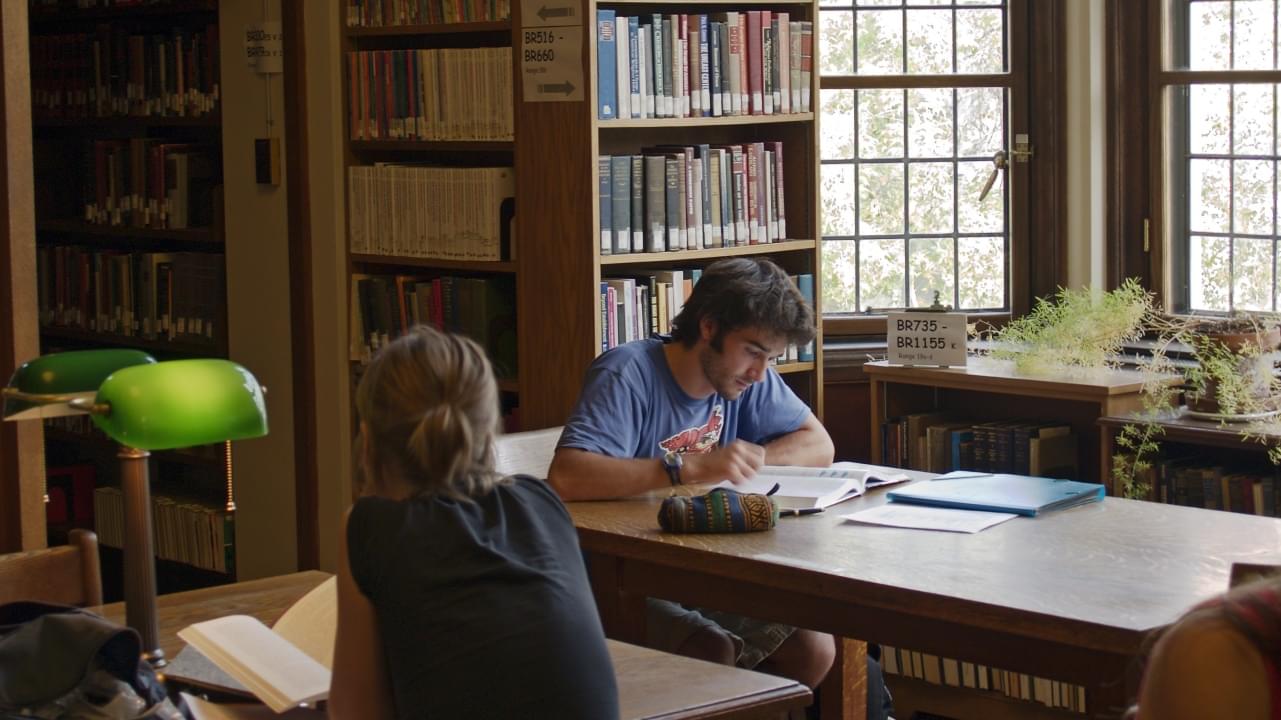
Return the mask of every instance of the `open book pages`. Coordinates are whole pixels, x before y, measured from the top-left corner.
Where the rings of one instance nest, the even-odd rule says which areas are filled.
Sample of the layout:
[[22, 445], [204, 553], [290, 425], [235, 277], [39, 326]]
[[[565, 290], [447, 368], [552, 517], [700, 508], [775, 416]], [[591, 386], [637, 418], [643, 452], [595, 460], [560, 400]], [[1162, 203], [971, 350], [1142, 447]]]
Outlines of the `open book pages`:
[[849, 470], [856, 470], [866, 473], [865, 491], [880, 487], [910, 481], [911, 479], [908, 475], [890, 468], [863, 464], [847, 461], [833, 463], [830, 469]]
[[865, 471], [839, 468], [818, 468], [794, 466], [763, 466], [753, 478], [736, 486], [725, 480], [716, 487], [728, 487], [744, 493], [769, 493], [777, 484], [778, 490], [772, 495], [781, 509], [798, 509], [823, 508], [862, 494], [866, 476]]
[[336, 580], [331, 578], [314, 589], [291, 607], [271, 630], [255, 618], [243, 615], [232, 615], [191, 625], [179, 632], [179, 636], [277, 713], [302, 704], [324, 699], [328, 694], [336, 629]]

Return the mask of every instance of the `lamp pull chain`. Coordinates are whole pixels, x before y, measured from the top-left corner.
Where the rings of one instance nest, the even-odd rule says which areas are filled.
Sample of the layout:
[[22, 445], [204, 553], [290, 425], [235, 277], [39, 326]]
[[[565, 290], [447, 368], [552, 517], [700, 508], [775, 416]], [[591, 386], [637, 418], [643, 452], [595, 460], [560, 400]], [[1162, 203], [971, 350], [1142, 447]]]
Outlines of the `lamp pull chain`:
[[232, 455], [232, 446], [231, 441], [224, 441], [225, 447], [226, 490], [226, 503], [225, 508], [227, 512], [234, 512], [236, 509], [234, 498], [234, 489]]

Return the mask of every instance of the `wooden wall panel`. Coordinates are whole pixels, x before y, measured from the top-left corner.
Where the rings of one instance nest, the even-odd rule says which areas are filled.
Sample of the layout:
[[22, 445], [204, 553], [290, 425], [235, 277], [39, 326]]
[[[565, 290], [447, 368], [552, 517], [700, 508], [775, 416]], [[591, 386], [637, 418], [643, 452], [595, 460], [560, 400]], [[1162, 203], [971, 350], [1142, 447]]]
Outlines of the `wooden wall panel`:
[[[0, 2], [0, 77], [4, 78], [0, 94], [0, 382], [6, 382], [18, 364], [38, 355], [32, 142], [27, 2]], [[40, 422], [0, 423], [0, 553], [44, 547], [46, 541], [43, 495], [44, 457]]]

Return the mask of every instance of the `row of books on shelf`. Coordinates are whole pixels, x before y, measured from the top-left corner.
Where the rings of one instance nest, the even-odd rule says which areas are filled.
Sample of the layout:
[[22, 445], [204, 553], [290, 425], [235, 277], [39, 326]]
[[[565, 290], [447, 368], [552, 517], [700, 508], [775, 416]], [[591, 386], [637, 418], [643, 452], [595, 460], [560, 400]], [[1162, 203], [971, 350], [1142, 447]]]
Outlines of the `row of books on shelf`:
[[222, 254], [181, 252], [126, 252], [115, 250], [100, 250], [79, 246], [39, 246], [37, 253], [37, 283], [39, 316], [42, 326], [60, 326], [107, 334], [154, 339], [212, 342], [216, 339], [224, 297], [224, 267]]
[[349, 27], [379, 27], [507, 20], [511, 14], [511, 4], [509, 0], [348, 0], [346, 11], [346, 22]]
[[429, 167], [381, 163], [374, 165], [357, 165], [348, 167], [350, 246], [351, 253], [410, 257], [481, 261], [497, 261], [505, 258], [504, 243], [515, 195], [515, 173], [511, 167], [460, 168], [456, 167]]
[[601, 255], [689, 250], [750, 245], [782, 241], [787, 237], [783, 151], [782, 142], [772, 141], [738, 145], [656, 146], [642, 149], [638, 155], [603, 155], [598, 157], [598, 188], [600, 219], [600, 249]]
[[32, 10], [40, 12], [52, 12], [60, 10], [79, 10], [125, 8], [152, 6], [192, 5], [194, 0], [30, 0], [29, 6]]
[[35, 117], [70, 118], [125, 116], [156, 117], [200, 117], [216, 110], [220, 95], [218, 25], [209, 24], [201, 31], [176, 28], [165, 34], [132, 34], [109, 24], [99, 24], [93, 33], [31, 36], [32, 106]]
[[514, 285], [510, 278], [484, 278], [449, 276], [431, 277], [400, 275], [369, 275], [355, 272], [352, 276], [351, 359], [364, 362], [381, 347], [416, 325], [427, 324], [442, 330], [463, 334], [477, 341], [487, 352], [498, 378], [515, 378], [517, 371], [517, 345]]
[[87, 145], [83, 219], [90, 224], [168, 229], [212, 226], [220, 188], [217, 182], [215, 153], [207, 147], [189, 143], [175, 143], [156, 139], [132, 138], [93, 141]]
[[882, 646], [882, 667], [886, 673], [924, 681], [930, 684], [995, 692], [1009, 698], [1037, 702], [1051, 708], [1056, 708], [1083, 714], [1087, 710], [1085, 690], [1082, 686], [978, 664], [890, 646]]
[[347, 53], [347, 70], [349, 77], [349, 135], [352, 140], [483, 140], [506, 141], [514, 138], [511, 47], [481, 47], [457, 49], [407, 49], [354, 51]]
[[792, 19], [788, 12], [765, 10], [731, 11], [711, 14], [657, 13], [645, 16], [622, 16], [612, 9], [597, 9], [597, 111], [599, 120], [784, 114], [809, 112], [813, 48], [813, 22]]
[[1195, 457], [1172, 457], [1155, 462], [1151, 471], [1154, 477], [1153, 490], [1158, 501], [1165, 503], [1276, 517], [1278, 505], [1278, 491], [1281, 486], [1277, 481], [1277, 469], [1270, 466], [1266, 469], [1235, 468], [1209, 462]]
[[1048, 477], [1075, 478], [1077, 474], [1077, 438], [1070, 425], [1031, 419], [984, 422], [961, 419], [938, 412], [923, 412], [892, 418], [883, 422], [881, 428], [882, 457], [885, 464], [930, 472], [941, 473], [957, 470], [968, 470]]
[[[701, 269], [640, 271], [630, 276], [605, 278], [600, 282], [601, 342], [602, 352], [623, 343], [650, 337], [653, 333], [666, 334], [671, 332], [672, 324], [701, 275]], [[814, 361], [815, 345], [813, 341], [802, 346], [789, 345], [780, 360], [784, 362]], [[802, 295], [812, 307], [814, 299], [814, 282], [811, 273], [791, 276]]]
[[[234, 514], [223, 508], [205, 503], [160, 495], [152, 495], [152, 518], [156, 556], [161, 559], [179, 562], [212, 571], [225, 573], [234, 572], [235, 543], [234, 538]], [[123, 548], [125, 541], [124, 519], [125, 513], [123, 492], [119, 487], [105, 486], [94, 490], [94, 527], [102, 546]]]

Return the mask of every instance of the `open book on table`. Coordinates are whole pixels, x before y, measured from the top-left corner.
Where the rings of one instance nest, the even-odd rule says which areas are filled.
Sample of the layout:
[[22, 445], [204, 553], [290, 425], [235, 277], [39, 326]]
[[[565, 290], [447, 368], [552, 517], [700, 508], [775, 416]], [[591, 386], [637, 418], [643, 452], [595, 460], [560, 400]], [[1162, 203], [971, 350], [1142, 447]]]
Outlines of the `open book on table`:
[[744, 483], [733, 485], [727, 481], [720, 483], [718, 487], [730, 487], [744, 493], [769, 493], [777, 484], [778, 488], [772, 496], [782, 510], [822, 509], [860, 495], [869, 487], [890, 482], [900, 482], [909, 479], [906, 475], [880, 473], [877, 469], [850, 463], [838, 463], [828, 468], [820, 468], [797, 466], [763, 466], [753, 478]]
[[197, 685], [234, 692], [246, 690], [278, 714], [298, 705], [325, 699], [329, 691], [337, 618], [336, 578], [329, 578], [299, 600], [270, 628], [255, 618], [244, 615], [232, 615], [193, 624], [177, 633], [190, 646], [181, 651], [166, 670], [168, 676]]

